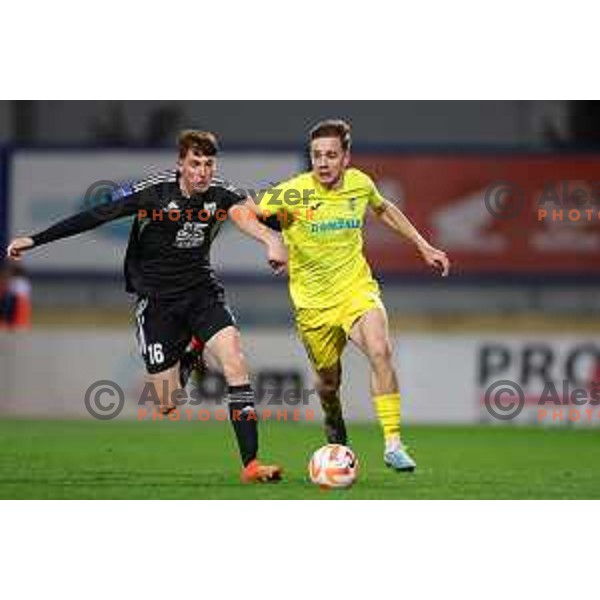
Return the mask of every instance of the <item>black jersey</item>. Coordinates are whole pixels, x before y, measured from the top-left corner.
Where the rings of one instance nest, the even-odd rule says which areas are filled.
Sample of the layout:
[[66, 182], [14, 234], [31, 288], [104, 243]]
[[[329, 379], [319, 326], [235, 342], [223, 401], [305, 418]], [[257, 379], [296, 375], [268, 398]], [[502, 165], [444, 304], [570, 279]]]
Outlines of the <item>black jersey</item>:
[[221, 292], [221, 287], [210, 264], [210, 250], [211, 244], [227, 217], [227, 212], [231, 206], [245, 199], [245, 195], [239, 193], [230, 185], [219, 179], [214, 179], [206, 192], [194, 194], [190, 197], [184, 196], [180, 188], [177, 173], [173, 171], [156, 175], [133, 185], [123, 194], [111, 202], [98, 205], [58, 223], [46, 230], [33, 236], [35, 246], [67, 237], [92, 229], [106, 222], [128, 216], [135, 215], [131, 230], [125, 261], [126, 290], [141, 295], [152, 294], [169, 296], [204, 288], [208, 291]]

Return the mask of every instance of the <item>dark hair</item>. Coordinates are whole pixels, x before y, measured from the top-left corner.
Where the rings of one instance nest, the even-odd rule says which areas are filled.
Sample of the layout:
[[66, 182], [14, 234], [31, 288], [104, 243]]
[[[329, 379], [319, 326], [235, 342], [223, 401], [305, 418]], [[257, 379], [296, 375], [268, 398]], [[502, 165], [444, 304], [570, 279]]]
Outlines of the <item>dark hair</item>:
[[191, 149], [194, 154], [206, 156], [216, 156], [218, 152], [218, 142], [216, 137], [213, 133], [195, 130], [185, 130], [180, 133], [177, 143], [178, 143], [179, 158], [183, 160]]
[[350, 148], [351, 142], [351, 129], [349, 124], [340, 119], [323, 120], [313, 127], [310, 132], [310, 140], [311, 142], [316, 139], [326, 137], [337, 137], [340, 141], [343, 150], [346, 151]]

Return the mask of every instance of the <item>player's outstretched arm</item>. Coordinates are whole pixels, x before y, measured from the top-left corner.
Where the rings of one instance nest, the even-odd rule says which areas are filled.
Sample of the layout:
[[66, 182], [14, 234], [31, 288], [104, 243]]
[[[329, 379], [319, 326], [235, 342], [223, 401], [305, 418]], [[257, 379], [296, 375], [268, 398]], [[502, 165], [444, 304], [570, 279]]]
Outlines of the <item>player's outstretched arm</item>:
[[280, 235], [263, 224], [258, 219], [260, 212], [256, 206], [252, 198], [249, 197], [243, 204], [237, 204], [231, 207], [228, 212], [231, 219], [235, 224], [243, 233], [264, 244], [267, 252], [267, 259], [274, 272], [278, 274], [285, 272], [287, 261], [287, 252], [283, 243]]
[[29, 237], [19, 237], [12, 240], [7, 249], [7, 256], [14, 260], [20, 260], [24, 252], [41, 245], [57, 240], [67, 238], [97, 227], [107, 222], [136, 213], [140, 204], [140, 194], [133, 194], [117, 201], [97, 206], [72, 216], [57, 223], [45, 230]]
[[439, 270], [442, 276], [447, 276], [449, 272], [450, 262], [445, 252], [430, 245], [398, 207], [388, 200], [385, 200], [380, 206], [374, 209], [374, 211], [381, 221], [397, 233], [411, 241], [416, 245], [421, 255], [427, 264]]

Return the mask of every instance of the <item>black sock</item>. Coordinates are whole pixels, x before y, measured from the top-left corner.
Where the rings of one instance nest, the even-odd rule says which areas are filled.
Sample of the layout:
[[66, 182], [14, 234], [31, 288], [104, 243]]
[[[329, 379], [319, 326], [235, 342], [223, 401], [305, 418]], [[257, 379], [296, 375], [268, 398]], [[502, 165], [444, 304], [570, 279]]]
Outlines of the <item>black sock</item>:
[[231, 420], [237, 440], [244, 467], [256, 458], [258, 450], [258, 438], [257, 415], [254, 406], [254, 393], [250, 385], [230, 386], [228, 390], [229, 412]]

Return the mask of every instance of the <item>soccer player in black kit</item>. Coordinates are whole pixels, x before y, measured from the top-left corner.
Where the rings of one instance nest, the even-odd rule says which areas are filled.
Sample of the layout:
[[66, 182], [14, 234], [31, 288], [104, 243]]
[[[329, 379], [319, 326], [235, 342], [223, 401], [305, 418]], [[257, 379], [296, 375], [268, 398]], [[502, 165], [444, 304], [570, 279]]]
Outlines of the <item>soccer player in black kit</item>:
[[253, 393], [236, 323], [225, 301], [223, 289], [210, 264], [210, 246], [225, 218], [230, 217], [241, 231], [265, 245], [268, 261], [277, 273], [286, 267], [286, 251], [278, 235], [258, 221], [249, 205], [253, 200], [214, 177], [219, 143], [212, 133], [197, 131], [183, 131], [178, 140], [179, 154], [176, 171], [160, 174], [134, 185], [130, 193], [109, 203], [104, 203], [66, 219], [33, 236], [15, 238], [8, 247], [8, 257], [18, 260], [29, 249], [80, 233], [121, 217], [137, 215], [133, 223], [125, 260], [126, 290], [137, 295], [136, 312], [138, 338], [149, 378], [161, 403], [161, 412], [166, 413], [176, 406], [162, 394], [165, 388], [171, 393], [180, 388], [180, 362], [192, 337], [200, 339], [220, 364], [227, 382], [229, 411], [243, 463], [242, 482], [278, 481], [282, 470], [276, 465], [264, 465], [257, 459], [258, 435]]

